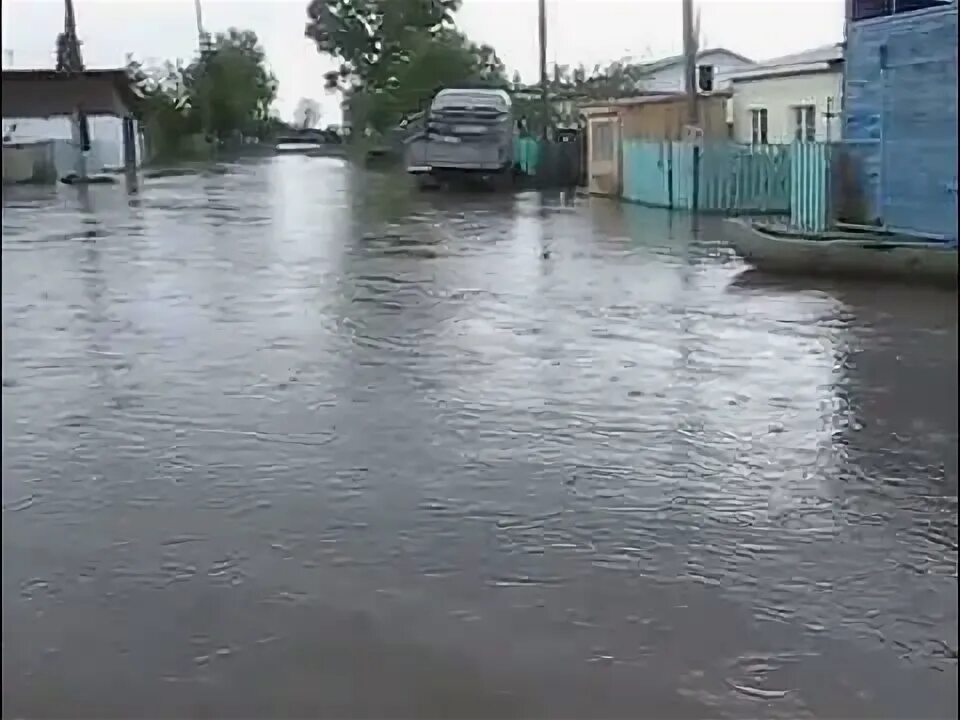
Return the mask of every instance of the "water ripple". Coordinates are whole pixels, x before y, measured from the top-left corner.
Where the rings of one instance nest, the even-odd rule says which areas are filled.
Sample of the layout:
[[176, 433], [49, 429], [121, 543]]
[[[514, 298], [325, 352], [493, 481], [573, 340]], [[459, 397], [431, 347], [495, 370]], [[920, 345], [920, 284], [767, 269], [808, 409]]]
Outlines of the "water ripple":
[[340, 160], [289, 158], [225, 165], [216, 172], [144, 180], [135, 197], [114, 188], [4, 191], [3, 342], [4, 704], [12, 715], [128, 715], [148, 706], [163, 715], [617, 717], [647, 713], [680, 717], [955, 716], [957, 703], [957, 295], [854, 284], [800, 286], [751, 277], [717, 238], [716, 223], [600, 201], [534, 195], [416, 196], [397, 178], [351, 169]]

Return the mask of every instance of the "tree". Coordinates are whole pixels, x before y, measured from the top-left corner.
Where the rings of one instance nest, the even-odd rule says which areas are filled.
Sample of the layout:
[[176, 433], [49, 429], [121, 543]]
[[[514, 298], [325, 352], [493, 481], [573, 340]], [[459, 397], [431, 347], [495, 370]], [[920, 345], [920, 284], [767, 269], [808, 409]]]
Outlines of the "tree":
[[307, 7], [306, 36], [314, 40], [318, 50], [343, 61], [337, 73], [342, 80], [358, 81], [368, 89], [387, 86], [392, 66], [408, 59], [407, 50], [412, 38], [423, 35], [436, 36], [442, 29], [453, 25], [453, 13], [459, 8], [460, 0], [312, 0]]
[[467, 83], [506, 87], [503, 64], [491, 46], [472, 43], [456, 29], [453, 18], [461, 0], [312, 0], [307, 9], [306, 35], [314, 40], [318, 50], [340, 61], [340, 66], [326, 75], [327, 88], [344, 92], [349, 120], [355, 132], [369, 128], [382, 133], [398, 122], [405, 114], [417, 111], [442, 87]]
[[133, 85], [142, 99], [141, 117], [146, 127], [155, 156], [176, 157], [190, 151], [184, 144], [188, 137], [200, 134], [222, 142], [230, 137], [245, 136], [263, 137], [277, 127], [277, 121], [270, 116], [270, 106], [276, 96], [277, 82], [267, 68], [265, 55], [254, 32], [231, 29], [217, 35], [187, 67], [167, 62], [160, 66], [148, 67], [128, 57], [127, 71]]
[[319, 103], [315, 100], [310, 98], [301, 98], [294, 112], [293, 125], [301, 129], [308, 129], [316, 127], [319, 122], [321, 115], [321, 111]]
[[204, 132], [222, 141], [232, 135], [260, 135], [269, 115], [270, 106], [276, 96], [277, 88], [276, 79], [266, 66], [265, 54], [254, 32], [232, 28], [225, 33], [218, 33], [213, 40], [190, 65], [181, 72], [190, 111], [197, 115]]
[[181, 69], [170, 62], [157, 66], [146, 66], [130, 58], [127, 65], [127, 72], [133, 85], [141, 99], [139, 113], [154, 157], [169, 158], [183, 154], [183, 141], [189, 135], [200, 132], [199, 119], [189, 113], [188, 100], [182, 80]]
[[553, 66], [553, 78], [552, 85], [555, 87], [564, 87], [570, 85], [571, 81], [570, 73], [570, 69], [568, 65], [555, 63]]
[[581, 89], [586, 82], [587, 76], [587, 71], [585, 66], [581, 63], [573, 70], [572, 78], [573, 84], [577, 89]]
[[641, 81], [642, 66], [634, 65], [621, 60], [609, 63], [604, 67], [596, 66], [593, 73], [586, 80], [584, 85], [591, 97], [606, 99], [626, 96], [636, 92]]

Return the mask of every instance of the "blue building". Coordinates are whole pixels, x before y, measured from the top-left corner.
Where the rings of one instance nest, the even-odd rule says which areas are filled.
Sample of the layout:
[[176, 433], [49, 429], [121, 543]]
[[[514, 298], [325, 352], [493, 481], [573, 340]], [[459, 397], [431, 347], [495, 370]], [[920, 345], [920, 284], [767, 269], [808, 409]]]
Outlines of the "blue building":
[[856, 156], [863, 217], [895, 231], [951, 240], [957, 239], [957, 0], [847, 0], [843, 140], [850, 154]]

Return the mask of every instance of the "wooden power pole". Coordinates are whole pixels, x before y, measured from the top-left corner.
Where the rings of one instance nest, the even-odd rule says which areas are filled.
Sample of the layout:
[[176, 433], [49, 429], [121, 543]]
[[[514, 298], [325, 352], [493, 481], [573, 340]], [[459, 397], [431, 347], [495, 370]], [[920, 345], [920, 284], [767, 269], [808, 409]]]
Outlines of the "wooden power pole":
[[692, 191], [692, 211], [697, 212], [699, 204], [700, 154], [700, 140], [701, 136], [699, 112], [699, 92], [697, 80], [697, 57], [698, 45], [697, 30], [695, 26], [693, 0], [682, 0], [683, 46], [685, 65], [685, 87], [687, 103], [687, 121], [688, 131], [686, 135], [686, 139], [693, 142], [692, 171], [693, 176]]
[[548, 136], [548, 129], [550, 122], [550, 115], [549, 92], [547, 69], [547, 37], [546, 14], [546, 0], [538, 0], [539, 4], [538, 24], [539, 36], [539, 66], [541, 90], [543, 128], [542, 133], [545, 140]]
[[685, 89], [687, 96], [687, 124], [691, 126], [699, 125], [696, 57], [697, 51], [694, 24], [694, 17], [693, 0], [682, 0], [683, 24], [683, 48], [685, 63]]
[[[64, 31], [57, 36], [57, 63], [56, 68], [58, 72], [74, 74], [84, 72], [84, 67], [76, 25], [76, 18], [73, 4], [73, 0], [64, 0]], [[91, 146], [88, 119], [83, 109], [82, 102], [78, 102], [75, 111], [72, 133], [77, 149], [75, 161], [76, 165], [75, 175], [79, 178], [87, 178], [87, 155]]]
[[203, 53], [207, 48], [207, 36], [205, 32], [203, 24], [201, 0], [194, 0], [195, 11], [195, 15], [198, 37], [198, 46], [199, 52]]
[[69, 73], [83, 72], [84, 68], [76, 26], [76, 19], [72, 0], [65, 0], [64, 9], [64, 29], [57, 39], [57, 71]]

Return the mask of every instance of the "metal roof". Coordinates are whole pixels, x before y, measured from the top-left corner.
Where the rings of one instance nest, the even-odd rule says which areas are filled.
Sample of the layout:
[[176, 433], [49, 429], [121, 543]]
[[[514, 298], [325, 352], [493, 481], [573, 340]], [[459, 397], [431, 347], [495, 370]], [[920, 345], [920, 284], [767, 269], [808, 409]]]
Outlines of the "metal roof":
[[[639, 63], [633, 66], [638, 75], [644, 75], [655, 72], [668, 67], [685, 62], [685, 55], [679, 54], [646, 63]], [[723, 54], [734, 58], [746, 63], [754, 64], [754, 61], [744, 56], [724, 48], [709, 48], [698, 51], [696, 59], [700, 60], [709, 55], [718, 54]]]
[[801, 52], [783, 56], [760, 62], [752, 67], [738, 70], [725, 74], [725, 78], [734, 82], [765, 78], [775, 76], [823, 72], [831, 69], [838, 63], [843, 62], [843, 47], [841, 43], [834, 43]]
[[142, 98], [136, 91], [126, 70], [113, 68], [107, 69], [92, 69], [74, 73], [60, 71], [50, 68], [38, 69], [2, 69], [2, 80], [4, 87], [4, 110], [7, 111], [7, 101], [14, 98], [6, 98], [6, 93], [19, 83], [42, 83], [59, 84], [72, 82], [78, 80], [97, 83], [109, 83], [116, 90], [127, 109], [134, 109]]
[[[581, 106], [582, 111], [602, 111], [619, 107], [631, 107], [639, 105], [686, 101], [687, 95], [683, 92], [640, 94], [629, 97], [595, 101]], [[719, 98], [726, 98], [730, 96], [730, 92], [722, 90], [710, 93], [699, 93], [700, 99]]]

